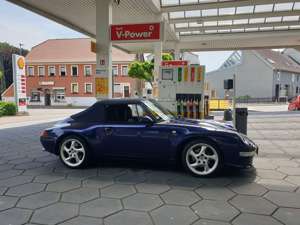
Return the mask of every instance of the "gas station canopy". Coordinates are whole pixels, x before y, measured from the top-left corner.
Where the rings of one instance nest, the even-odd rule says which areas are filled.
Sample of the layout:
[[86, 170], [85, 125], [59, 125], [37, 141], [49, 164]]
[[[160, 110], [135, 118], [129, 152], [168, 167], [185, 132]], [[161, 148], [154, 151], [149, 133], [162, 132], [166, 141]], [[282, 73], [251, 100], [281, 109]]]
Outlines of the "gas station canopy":
[[[163, 21], [165, 24], [164, 29], [165, 31], [163, 47], [164, 51], [171, 51], [175, 49], [192, 51], [225, 50], [259, 48], [280, 48], [300, 46], [300, 1], [282, 0], [119, 0], [121, 1], [114, 0], [112, 6], [112, 24], [121, 24], [140, 23], [159, 22]], [[20, 0], [8, 0], [14, 3], [80, 32], [94, 38], [96, 37], [96, 0]], [[137, 52], [153, 52], [153, 43], [149, 42], [141, 43], [114, 43], [115, 46], [132, 53]], [[101, 3], [102, 0], [97, 0]]]

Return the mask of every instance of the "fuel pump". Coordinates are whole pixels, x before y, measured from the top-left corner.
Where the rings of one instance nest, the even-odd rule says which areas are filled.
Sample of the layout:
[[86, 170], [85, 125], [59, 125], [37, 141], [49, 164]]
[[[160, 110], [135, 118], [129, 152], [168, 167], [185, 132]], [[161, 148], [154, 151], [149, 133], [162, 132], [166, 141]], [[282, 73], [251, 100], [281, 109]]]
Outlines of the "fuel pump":
[[182, 67], [179, 67], [178, 70], [178, 82], [181, 82], [182, 80]]
[[187, 82], [188, 80], [188, 68], [186, 65], [184, 68], [184, 81]]
[[191, 67], [191, 82], [194, 82], [195, 78], [195, 67]]
[[176, 95], [177, 110], [177, 116], [181, 116], [182, 114], [182, 108], [181, 95], [179, 94]]
[[189, 113], [189, 118], [194, 118], [193, 102], [193, 99], [190, 95], [190, 99], [188, 103]]
[[186, 96], [184, 94], [183, 103], [183, 115], [184, 117], [188, 117], [188, 113], [187, 102]]

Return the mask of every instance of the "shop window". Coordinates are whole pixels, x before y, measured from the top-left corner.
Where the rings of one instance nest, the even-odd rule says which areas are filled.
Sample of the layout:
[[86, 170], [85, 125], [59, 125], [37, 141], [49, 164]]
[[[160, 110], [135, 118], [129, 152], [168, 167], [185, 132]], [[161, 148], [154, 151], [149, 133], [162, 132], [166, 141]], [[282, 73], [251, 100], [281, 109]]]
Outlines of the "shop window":
[[117, 76], [118, 74], [118, 67], [117, 66], [113, 66], [112, 69], [112, 74], [113, 76]]
[[60, 66], [60, 76], [66, 76], [66, 66]]
[[55, 76], [55, 66], [49, 66], [49, 76]]
[[89, 65], [85, 65], [84, 68], [84, 75], [87, 76], [91, 76], [92, 74], [92, 67]]
[[28, 71], [27, 69], [28, 73], [28, 76], [34, 76], [34, 67], [32, 66], [28, 66]]
[[32, 90], [31, 95], [30, 101], [33, 102], [40, 102], [40, 92], [38, 91], [33, 91]]
[[76, 65], [72, 65], [71, 68], [72, 76], [78, 76], [78, 66]]
[[38, 69], [38, 75], [40, 76], [44, 76], [45, 74], [45, 67], [43, 66], [39, 66]]
[[63, 89], [57, 89], [53, 91], [54, 97], [54, 101], [57, 102], [65, 102], [65, 90]]
[[85, 93], [92, 93], [92, 83], [85, 83]]
[[128, 66], [122, 66], [122, 74], [123, 76], [127, 76], [128, 74]]
[[71, 93], [75, 94], [79, 92], [78, 89], [78, 83], [72, 83], [71, 86]]

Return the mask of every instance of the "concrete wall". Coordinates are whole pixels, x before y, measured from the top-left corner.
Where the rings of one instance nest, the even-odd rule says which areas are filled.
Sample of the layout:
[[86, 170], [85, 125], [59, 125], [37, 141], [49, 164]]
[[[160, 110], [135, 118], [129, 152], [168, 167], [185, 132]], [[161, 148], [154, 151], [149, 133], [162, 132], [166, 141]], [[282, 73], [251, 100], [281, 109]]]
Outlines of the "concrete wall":
[[242, 96], [248, 95], [254, 98], [271, 98], [273, 95], [272, 91], [273, 91], [272, 85], [273, 83], [273, 69], [257, 56], [254, 51], [243, 51], [242, 55], [241, 64], [232, 67], [211, 72], [207, 73], [206, 79], [210, 84], [210, 88], [216, 90], [217, 98], [225, 98], [224, 79], [229, 79], [233, 77], [233, 74], [237, 74], [236, 75], [237, 97]]

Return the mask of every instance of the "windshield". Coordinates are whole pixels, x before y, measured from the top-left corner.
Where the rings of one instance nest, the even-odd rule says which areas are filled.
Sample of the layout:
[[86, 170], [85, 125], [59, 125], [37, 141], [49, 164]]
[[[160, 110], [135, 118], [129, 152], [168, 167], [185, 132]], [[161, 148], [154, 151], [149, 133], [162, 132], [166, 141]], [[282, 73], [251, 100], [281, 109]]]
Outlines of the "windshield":
[[160, 105], [160, 104], [153, 100], [147, 100], [143, 102], [147, 107], [151, 113], [155, 118], [158, 121], [163, 121], [170, 120], [175, 118], [174, 114], [167, 109]]

